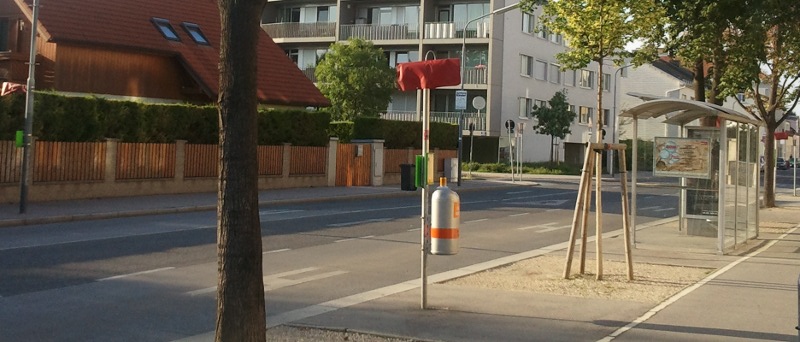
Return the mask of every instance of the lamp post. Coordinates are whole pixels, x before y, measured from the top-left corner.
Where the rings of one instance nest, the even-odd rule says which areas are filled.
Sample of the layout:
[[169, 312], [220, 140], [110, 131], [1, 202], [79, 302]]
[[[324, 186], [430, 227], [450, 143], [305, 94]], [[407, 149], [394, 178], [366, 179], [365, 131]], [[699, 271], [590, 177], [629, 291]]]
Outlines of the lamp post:
[[[627, 64], [617, 69], [614, 73], [614, 80], [613, 103], [613, 109], [614, 121], [613, 123], [614, 127], [612, 131], [612, 143], [617, 143], [617, 132], [619, 128], [619, 125], [617, 109], [617, 75], [624, 69], [634, 65], [632, 64]], [[613, 150], [609, 150], [608, 161], [608, 165], [609, 173], [612, 177], [614, 176], [613, 161]], [[633, 153], [637, 153], [634, 150]]]
[[[478, 20], [497, 14], [501, 14], [519, 7], [520, 3], [516, 3], [495, 10], [472, 19], [467, 22], [462, 29], [462, 38], [461, 59], [460, 63], [461, 69], [461, 73], [460, 90], [464, 91], [465, 62], [466, 44], [466, 30], [469, 26], [469, 25]], [[461, 185], [462, 172], [461, 157], [462, 152], [463, 118], [464, 110], [460, 110], [458, 120], [459, 129], [458, 130], [458, 146], [457, 157], [458, 167], [457, 186]]]
[[26, 211], [27, 200], [32, 161], [32, 140], [33, 106], [35, 83], [35, 69], [37, 30], [39, 6], [39, 0], [33, 0], [32, 7], [31, 32], [29, 63], [29, 71], [26, 88], [25, 117], [23, 143], [23, 156], [20, 185], [20, 196], [19, 213], [23, 215]]

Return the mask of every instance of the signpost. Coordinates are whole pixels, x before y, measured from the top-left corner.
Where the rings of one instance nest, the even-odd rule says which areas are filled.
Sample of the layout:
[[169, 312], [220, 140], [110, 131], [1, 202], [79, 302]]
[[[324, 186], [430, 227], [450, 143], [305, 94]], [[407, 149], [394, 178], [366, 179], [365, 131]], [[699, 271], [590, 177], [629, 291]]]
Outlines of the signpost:
[[467, 97], [467, 91], [462, 89], [455, 91], [456, 98], [455, 105], [455, 109], [459, 111], [460, 114], [458, 120], [458, 139], [457, 160], [458, 164], [457, 169], [457, 186], [461, 186], [461, 175], [462, 171], [461, 160], [462, 151], [463, 127], [463, 114], [466, 109]]

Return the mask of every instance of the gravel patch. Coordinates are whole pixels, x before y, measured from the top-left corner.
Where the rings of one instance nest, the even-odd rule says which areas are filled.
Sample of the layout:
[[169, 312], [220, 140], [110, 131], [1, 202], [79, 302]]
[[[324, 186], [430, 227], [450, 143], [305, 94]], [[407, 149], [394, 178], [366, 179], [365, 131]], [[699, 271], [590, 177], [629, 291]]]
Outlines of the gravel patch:
[[361, 342], [425, 342], [424, 340], [376, 334], [354, 331], [347, 329], [337, 329], [291, 325], [281, 325], [267, 330], [267, 341], [274, 342], [333, 342], [338, 341]]
[[527, 291], [539, 293], [579, 297], [615, 299], [649, 303], [659, 303], [686, 287], [697, 282], [713, 271], [713, 269], [641, 263], [633, 263], [634, 280], [627, 281], [627, 267], [625, 262], [604, 260], [603, 265], [603, 280], [599, 281], [595, 280], [595, 260], [586, 259], [585, 274], [579, 274], [579, 258], [574, 259], [571, 270], [573, 274], [567, 279], [562, 278], [566, 259], [552, 254], [520, 261], [516, 263], [448, 281], [446, 284], [517, 291]]

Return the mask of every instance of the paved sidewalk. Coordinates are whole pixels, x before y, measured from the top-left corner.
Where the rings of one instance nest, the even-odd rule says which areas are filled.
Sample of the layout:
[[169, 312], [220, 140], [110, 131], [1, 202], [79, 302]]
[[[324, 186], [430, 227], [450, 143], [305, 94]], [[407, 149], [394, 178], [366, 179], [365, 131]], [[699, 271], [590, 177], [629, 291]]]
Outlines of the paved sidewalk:
[[[800, 197], [792, 197], [791, 192], [783, 191], [776, 196], [779, 208], [763, 209], [760, 215], [763, 228], [759, 237], [731, 255], [659, 248], [638, 248], [634, 250], [636, 261], [709, 268], [717, 271], [659, 305], [608, 299], [590, 299], [535, 293], [474, 288], [437, 283], [429, 286], [429, 310], [419, 309], [419, 288], [413, 288], [290, 321], [294, 324], [339, 328], [391, 336], [412, 337], [419, 340], [458, 341], [797, 341], [798, 303], [797, 285], [800, 268], [800, 234], [797, 230], [800, 207]], [[216, 193], [193, 194], [36, 203], [29, 203], [27, 214], [18, 214], [18, 204], [0, 204], [0, 227], [28, 224], [198, 210], [215, 210]], [[311, 188], [260, 191], [260, 204], [329, 200], [335, 198], [390, 196], [419, 196], [419, 192], [402, 191], [396, 185], [381, 187]], [[464, 180], [461, 187], [451, 186], [458, 191], [518, 186], [507, 177], [490, 180]], [[603, 254], [610, 258], [622, 258], [621, 243], [607, 243]], [[531, 253], [564, 255], [563, 245]], [[531, 184], [542, 178], [526, 178], [523, 182]], [[766, 226], [783, 226], [783, 229], [773, 229]]]

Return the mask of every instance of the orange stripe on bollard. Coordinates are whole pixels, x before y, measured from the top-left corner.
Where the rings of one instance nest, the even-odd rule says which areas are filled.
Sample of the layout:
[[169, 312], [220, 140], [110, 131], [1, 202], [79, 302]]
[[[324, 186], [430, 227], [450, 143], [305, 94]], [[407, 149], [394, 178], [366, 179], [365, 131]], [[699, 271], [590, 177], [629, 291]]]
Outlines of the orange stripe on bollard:
[[431, 231], [431, 238], [444, 239], [458, 239], [459, 237], [459, 230], [457, 229], [439, 228], [432, 228]]

